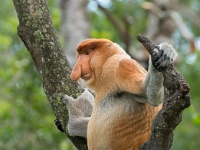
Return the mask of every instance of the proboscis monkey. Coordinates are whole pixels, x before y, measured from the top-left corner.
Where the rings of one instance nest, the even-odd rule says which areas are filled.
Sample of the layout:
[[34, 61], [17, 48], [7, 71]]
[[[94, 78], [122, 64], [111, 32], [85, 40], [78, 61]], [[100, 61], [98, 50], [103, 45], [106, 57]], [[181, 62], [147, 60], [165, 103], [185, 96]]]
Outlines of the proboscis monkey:
[[140, 148], [138, 147], [148, 140], [150, 136], [152, 123], [159, 110], [161, 109], [164, 96], [163, 79], [162, 73], [157, 70], [157, 69], [165, 67], [173, 62], [176, 58], [177, 54], [173, 47], [166, 43], [159, 44], [159, 49], [155, 49], [155, 60], [151, 61], [151, 57], [150, 59], [148, 72], [134, 60], [117, 44], [105, 39], [87, 39], [79, 44], [77, 48], [77, 61], [71, 73], [71, 79], [75, 81], [81, 78], [85, 81], [87, 86], [95, 93], [95, 101], [92, 95], [88, 90], [85, 90], [81, 96], [76, 100], [66, 95], [63, 97], [63, 101], [67, 103], [69, 114], [68, 133], [73, 136], [81, 136], [87, 138], [89, 150], [136, 150]]

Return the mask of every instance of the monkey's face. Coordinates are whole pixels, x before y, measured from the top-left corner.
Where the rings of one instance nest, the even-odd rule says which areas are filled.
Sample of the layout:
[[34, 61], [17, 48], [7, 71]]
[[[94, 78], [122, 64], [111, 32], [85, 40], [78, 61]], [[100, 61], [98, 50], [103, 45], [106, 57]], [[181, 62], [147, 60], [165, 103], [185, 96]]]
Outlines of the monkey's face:
[[77, 57], [76, 55], [77, 61], [72, 71], [71, 76], [70, 76], [73, 81], [77, 81], [80, 78], [84, 79], [88, 85], [92, 88], [91, 85], [92, 87], [94, 82], [95, 84], [95, 80], [101, 73], [102, 67], [103, 65], [110, 55], [112, 55], [112, 47], [113, 43], [110, 41], [106, 39], [89, 39], [80, 43], [77, 48]]
[[91, 73], [90, 60], [92, 53], [89, 49], [88, 51], [86, 51], [80, 54], [77, 54], [77, 61], [73, 69], [70, 77], [73, 81], [77, 81], [80, 77], [81, 78], [85, 80], [89, 80], [90, 79], [92, 75]]

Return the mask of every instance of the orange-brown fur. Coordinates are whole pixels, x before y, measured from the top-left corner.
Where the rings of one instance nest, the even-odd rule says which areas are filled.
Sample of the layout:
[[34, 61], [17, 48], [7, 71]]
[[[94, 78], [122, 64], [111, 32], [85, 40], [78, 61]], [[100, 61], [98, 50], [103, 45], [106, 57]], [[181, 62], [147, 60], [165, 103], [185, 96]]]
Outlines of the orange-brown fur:
[[[141, 103], [134, 100], [138, 95], [144, 98], [145, 92], [144, 85], [144, 81], [147, 74], [146, 70], [135, 61], [130, 58], [118, 45], [106, 39], [90, 39], [84, 41], [77, 46], [77, 62], [71, 74], [71, 79], [76, 80], [83, 78], [87, 84], [96, 94], [94, 109], [89, 122], [87, 136], [89, 150], [137, 150], [139, 146], [149, 139], [152, 123], [155, 117], [162, 106], [156, 107], [150, 105], [146, 103]], [[131, 93], [130, 96], [126, 93]]]

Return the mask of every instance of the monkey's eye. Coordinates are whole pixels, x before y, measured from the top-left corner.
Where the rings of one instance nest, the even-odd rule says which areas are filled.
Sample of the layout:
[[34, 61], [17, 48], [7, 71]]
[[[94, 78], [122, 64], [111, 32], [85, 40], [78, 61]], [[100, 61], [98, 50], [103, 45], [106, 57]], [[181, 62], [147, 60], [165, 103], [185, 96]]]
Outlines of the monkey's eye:
[[89, 52], [87, 51], [86, 50], [85, 55], [89, 55]]
[[84, 51], [86, 52], [83, 54], [88, 55], [91, 53], [91, 50], [86, 50], [88, 51]]

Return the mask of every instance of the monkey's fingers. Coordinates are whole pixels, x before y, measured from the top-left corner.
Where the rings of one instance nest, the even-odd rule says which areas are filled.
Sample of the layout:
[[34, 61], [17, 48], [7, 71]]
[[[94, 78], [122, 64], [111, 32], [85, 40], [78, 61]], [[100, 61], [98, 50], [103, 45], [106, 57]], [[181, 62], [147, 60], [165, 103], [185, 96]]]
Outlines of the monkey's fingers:
[[63, 94], [61, 98], [63, 102], [69, 104], [69, 102], [74, 100], [74, 98], [65, 94], [64, 95]]
[[157, 62], [162, 56], [164, 52], [163, 50], [160, 50], [157, 52], [156, 53], [154, 49], [154, 53], [152, 57], [153, 61]]

